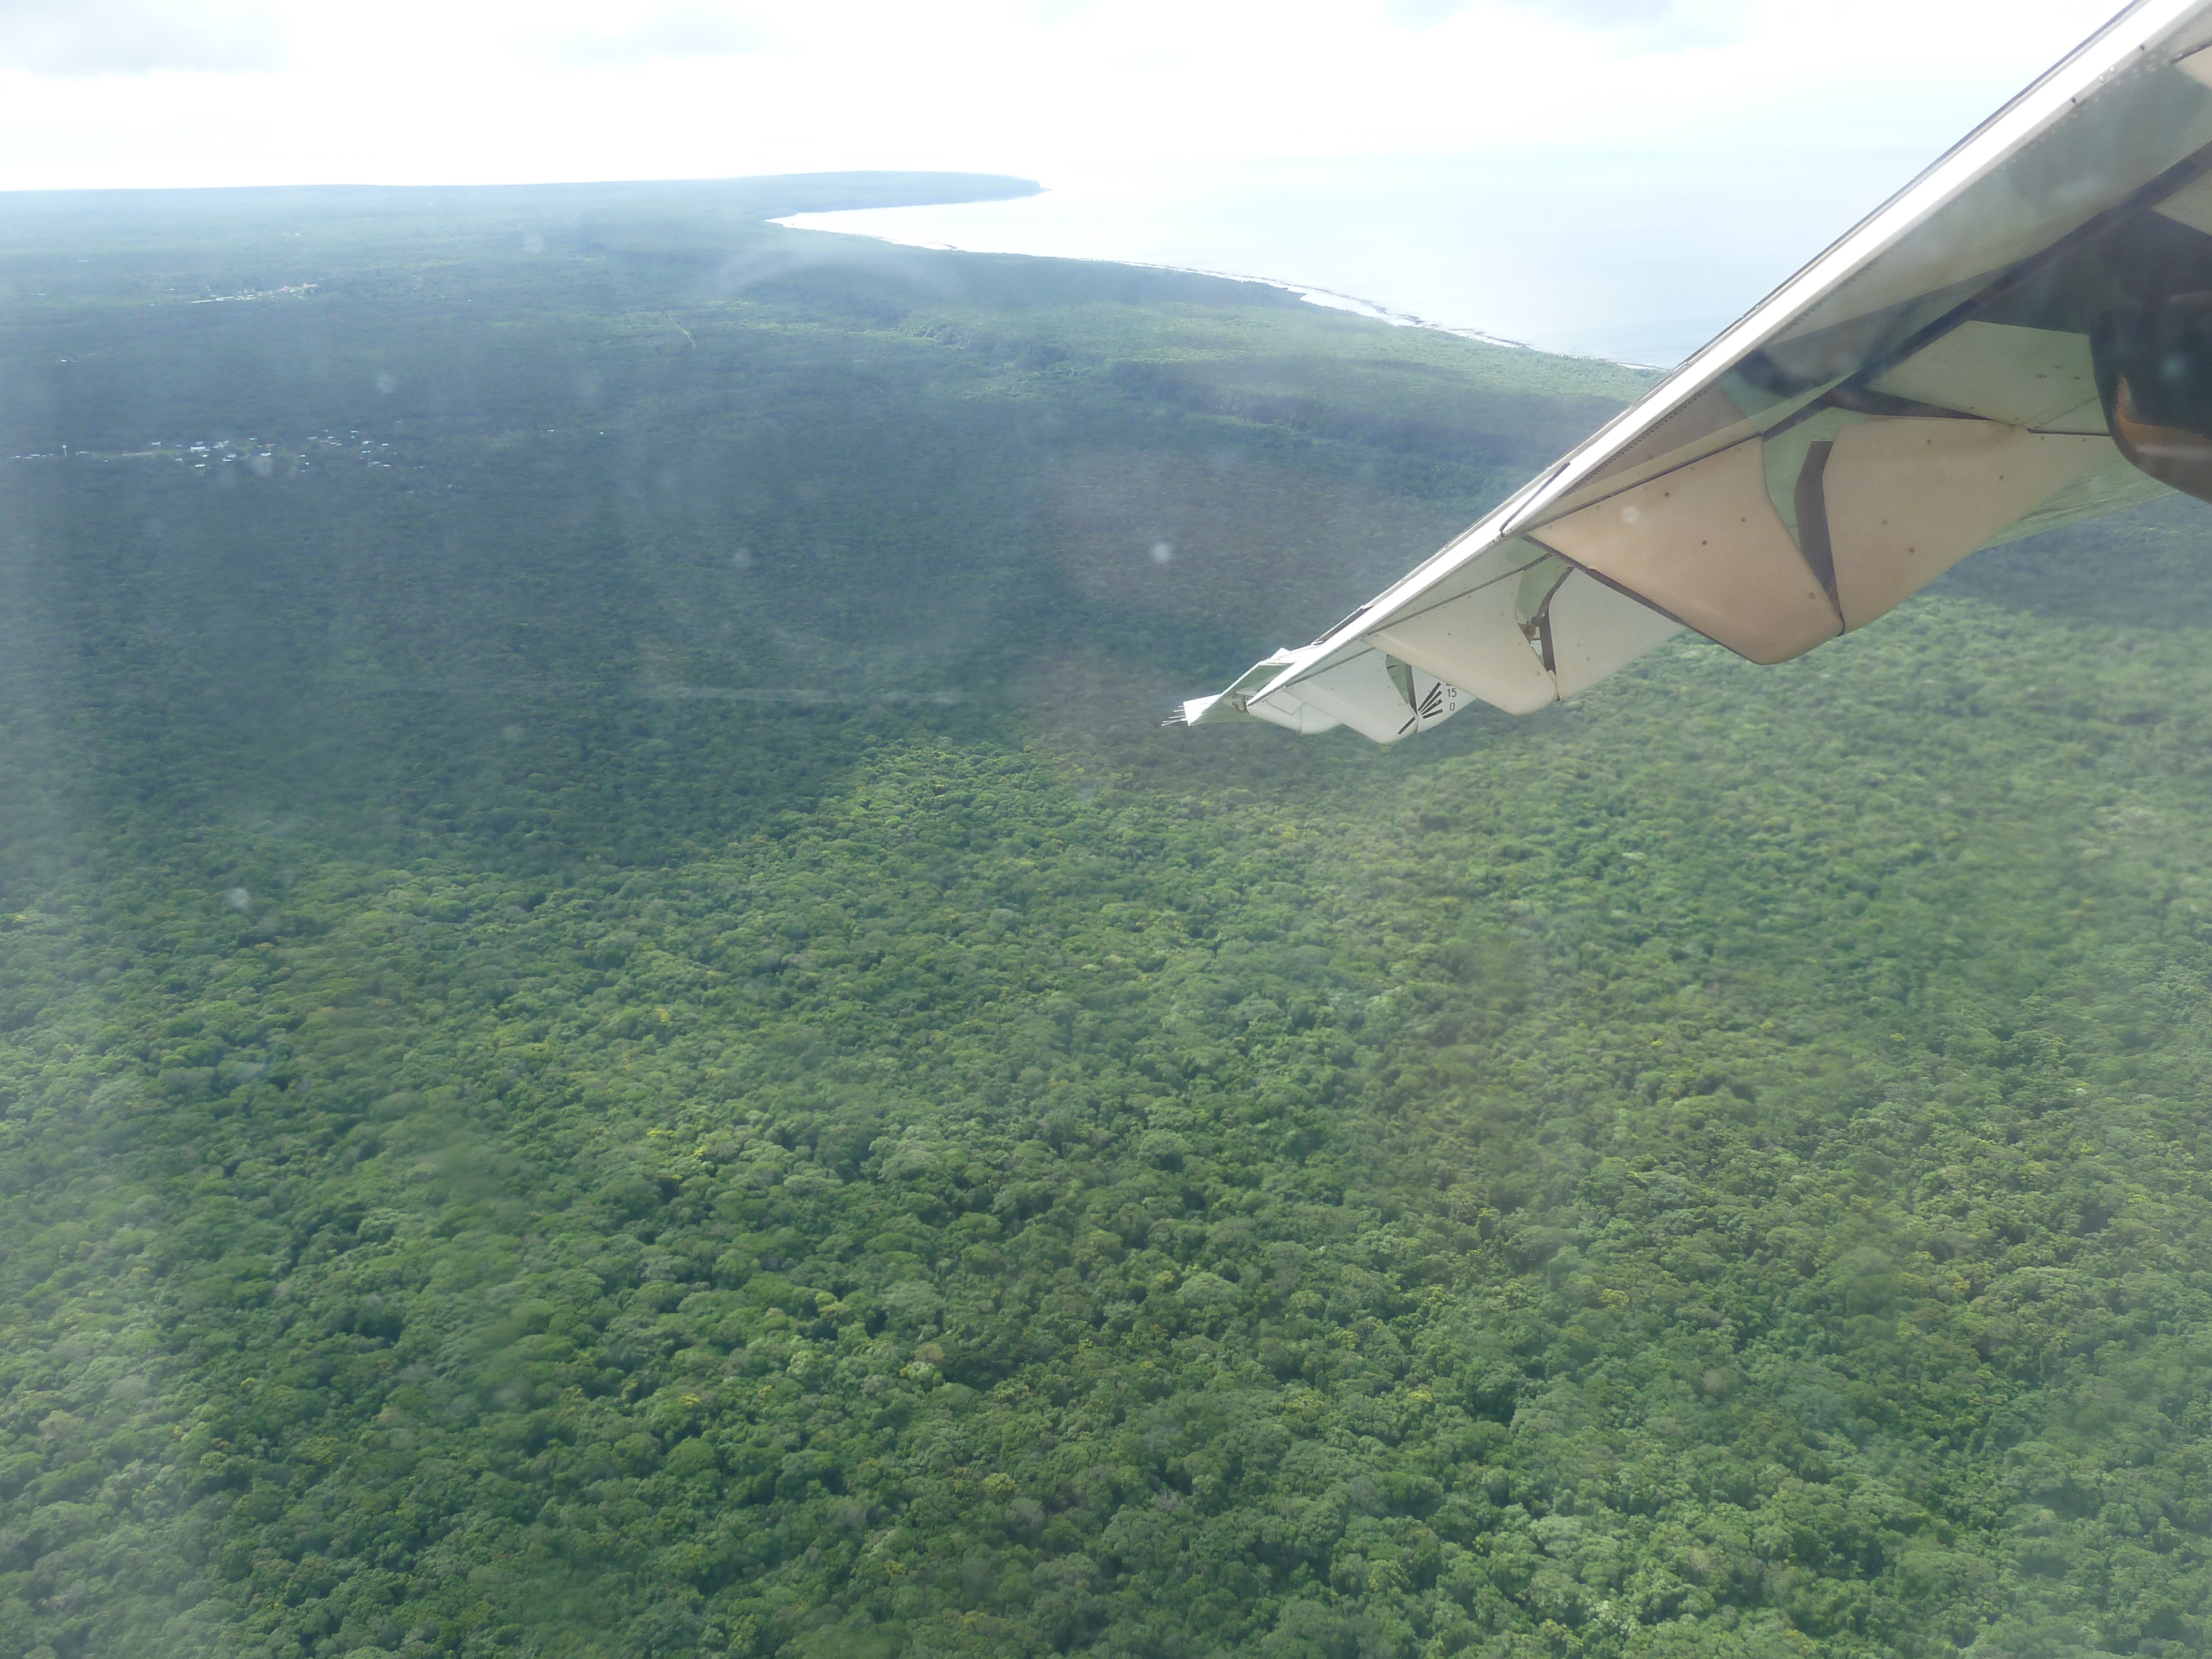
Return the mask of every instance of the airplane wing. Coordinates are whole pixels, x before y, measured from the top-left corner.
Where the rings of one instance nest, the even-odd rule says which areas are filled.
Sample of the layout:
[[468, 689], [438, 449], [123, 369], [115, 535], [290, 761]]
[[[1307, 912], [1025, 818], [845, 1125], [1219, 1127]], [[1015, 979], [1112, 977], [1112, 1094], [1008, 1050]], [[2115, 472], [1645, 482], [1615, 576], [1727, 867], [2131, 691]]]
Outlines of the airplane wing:
[[2178, 489], [2212, 501], [2212, 0], [2139, 0], [1649, 393], [1450, 544], [1309, 645], [1267, 658], [1221, 694], [1186, 702], [1174, 724], [1253, 717], [1305, 733], [1343, 725], [1385, 744], [1427, 728], [1475, 699], [1520, 714], [1579, 693], [1685, 627], [1761, 664], [1782, 663], [1880, 617], [1972, 551]]

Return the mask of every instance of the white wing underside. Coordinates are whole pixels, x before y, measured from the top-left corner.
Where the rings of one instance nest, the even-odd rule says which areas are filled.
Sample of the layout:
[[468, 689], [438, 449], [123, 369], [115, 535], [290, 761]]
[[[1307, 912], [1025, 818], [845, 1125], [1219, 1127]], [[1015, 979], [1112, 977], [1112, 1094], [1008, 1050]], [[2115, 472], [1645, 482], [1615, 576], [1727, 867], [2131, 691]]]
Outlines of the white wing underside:
[[2212, 287], [2212, 10], [2207, 0], [2140, 0], [1648, 394], [1434, 556], [1308, 646], [1268, 657], [1221, 694], [1183, 704], [1186, 723], [1250, 716], [1305, 733], [1346, 726], [1382, 744], [1425, 730], [1475, 698], [1516, 714], [1578, 694], [1686, 627], [1760, 663], [1783, 662], [1881, 616], [1974, 550], [2166, 493], [2123, 455], [2109, 434], [2090, 349], [2094, 314], [2145, 260], [2168, 259]]

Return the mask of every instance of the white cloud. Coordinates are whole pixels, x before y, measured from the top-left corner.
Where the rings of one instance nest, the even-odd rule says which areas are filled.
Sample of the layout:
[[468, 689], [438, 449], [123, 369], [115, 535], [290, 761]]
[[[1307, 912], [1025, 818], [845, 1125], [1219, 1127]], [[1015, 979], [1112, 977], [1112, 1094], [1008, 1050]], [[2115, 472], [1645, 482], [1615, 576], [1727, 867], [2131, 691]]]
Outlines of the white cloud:
[[[1452, 9], [1411, 14], [1403, 0], [960, 0], [669, 4], [632, 19], [597, 0], [381, 0], [372, 7], [268, 0], [262, 13], [160, 7], [155, 0], [80, 0], [76, 7], [1, 3], [0, 187], [347, 180], [396, 182], [704, 176], [851, 167], [956, 167], [1047, 176], [1055, 167], [1174, 160], [1577, 151], [1726, 155], [1735, 149], [1940, 149], [2100, 22], [2106, 0], [1860, 0], [1845, 14], [1790, 0], [1479, 0]], [[68, 19], [110, 18], [104, 42]]]
[[697, 4], [671, 7], [647, 15], [624, 28], [611, 31], [593, 27], [561, 33], [548, 38], [543, 57], [561, 69], [572, 70], [637, 66], [661, 60], [729, 57], [779, 50], [782, 41], [777, 33], [753, 18], [723, 7]]
[[218, 9], [166, 0], [0, 0], [0, 65], [57, 79], [139, 75], [164, 70], [237, 73], [273, 70], [285, 61], [283, 32], [274, 16], [258, 6], [238, 5]]
[[1752, 0], [1495, 0], [1486, 9], [1476, 0], [1391, 0], [1389, 15], [1403, 25], [1423, 29], [1456, 18], [1473, 9], [1513, 10], [1586, 33], [1609, 46], [1650, 52], [1720, 44], [1745, 37], [1756, 27]]

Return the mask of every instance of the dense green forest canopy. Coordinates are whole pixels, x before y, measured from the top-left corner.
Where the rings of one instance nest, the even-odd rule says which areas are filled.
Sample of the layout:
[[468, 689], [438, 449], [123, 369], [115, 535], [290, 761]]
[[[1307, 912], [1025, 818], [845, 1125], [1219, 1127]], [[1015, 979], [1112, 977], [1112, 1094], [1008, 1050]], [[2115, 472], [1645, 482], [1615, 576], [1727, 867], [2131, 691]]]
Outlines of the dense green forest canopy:
[[1325, 313], [1267, 288], [1129, 269], [915, 252], [761, 224], [797, 208], [1019, 191], [1019, 181], [884, 176], [545, 191], [309, 192], [9, 204], [0, 248], [0, 1656], [1185, 1656], [2203, 1655], [2212, 1597], [2212, 575], [2202, 509], [2179, 502], [1986, 555], [1864, 634], [1772, 671], [1685, 640], [1577, 702], [1519, 723], [1476, 712], [1410, 745], [1152, 726], [1163, 706], [1328, 623], [1640, 390], [1647, 376]]

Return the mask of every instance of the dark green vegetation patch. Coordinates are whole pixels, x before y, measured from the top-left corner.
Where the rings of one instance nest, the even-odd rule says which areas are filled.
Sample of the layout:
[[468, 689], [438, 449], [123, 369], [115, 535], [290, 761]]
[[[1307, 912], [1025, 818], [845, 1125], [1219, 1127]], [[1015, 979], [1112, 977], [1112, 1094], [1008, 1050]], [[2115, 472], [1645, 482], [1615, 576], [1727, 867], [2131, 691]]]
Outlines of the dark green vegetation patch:
[[1676, 643], [1577, 704], [1520, 724], [1474, 713], [1397, 751], [1261, 731], [1152, 732], [1159, 708], [1334, 618], [1638, 388], [1636, 375], [1333, 318], [1256, 288], [1095, 267], [915, 253], [755, 227], [757, 214], [908, 187], [854, 180], [400, 204], [289, 196], [141, 236], [99, 215], [11, 222], [0, 475], [0, 1655], [14, 1659], [234, 1654], [1480, 1656], [2203, 1654], [2212, 1586], [2212, 1189], [2205, 1173], [2212, 613], [2201, 514], [2177, 506], [1990, 555], [1868, 633], [1772, 672]]

